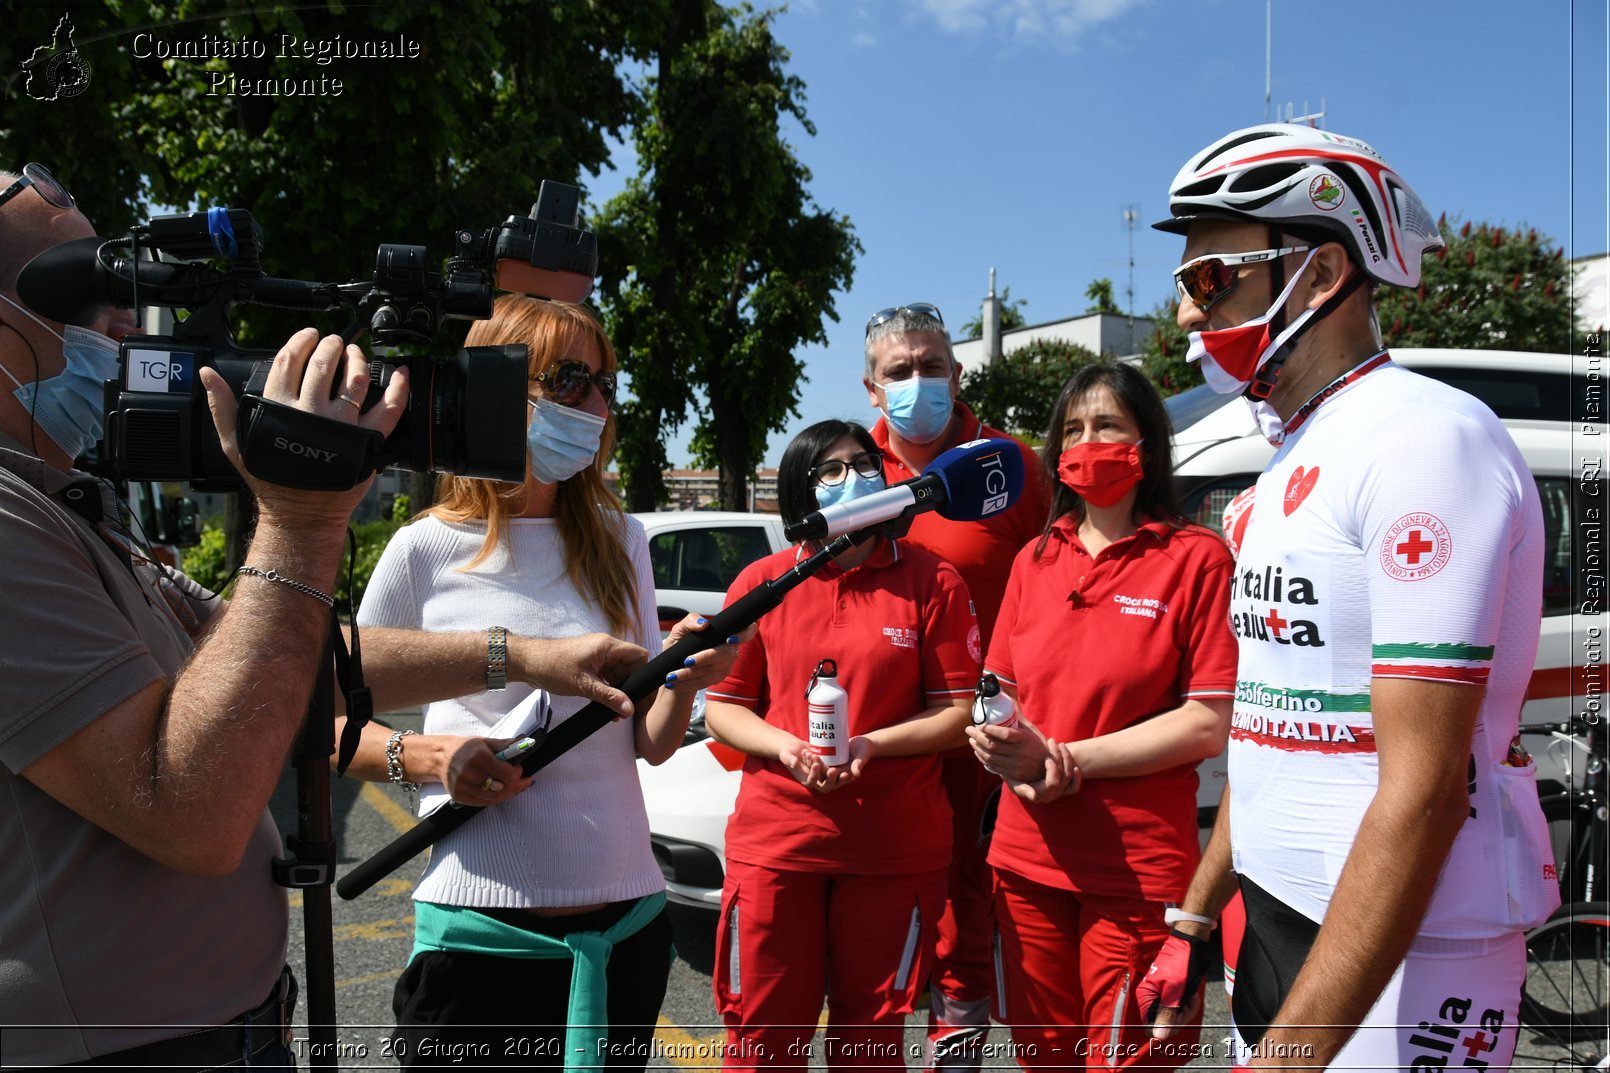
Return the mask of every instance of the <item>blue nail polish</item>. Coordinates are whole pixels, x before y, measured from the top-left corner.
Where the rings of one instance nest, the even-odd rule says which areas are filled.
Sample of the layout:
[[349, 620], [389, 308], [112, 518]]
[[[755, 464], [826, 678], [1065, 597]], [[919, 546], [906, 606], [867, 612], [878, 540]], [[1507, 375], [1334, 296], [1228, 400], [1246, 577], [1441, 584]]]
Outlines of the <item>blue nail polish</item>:
[[696, 624], [702, 626], [707, 624], [708, 620], [702, 616], [696, 619]]
[[665, 681], [665, 685], [669, 688], [674, 688], [676, 684], [677, 679], [675, 674], [668, 674]]
[[727, 645], [733, 645], [739, 643], [739, 639], [737, 635], [730, 635], [726, 640]]
[[694, 667], [696, 662], [695, 658], [690, 656], [685, 659], [684, 666], [690, 668]]

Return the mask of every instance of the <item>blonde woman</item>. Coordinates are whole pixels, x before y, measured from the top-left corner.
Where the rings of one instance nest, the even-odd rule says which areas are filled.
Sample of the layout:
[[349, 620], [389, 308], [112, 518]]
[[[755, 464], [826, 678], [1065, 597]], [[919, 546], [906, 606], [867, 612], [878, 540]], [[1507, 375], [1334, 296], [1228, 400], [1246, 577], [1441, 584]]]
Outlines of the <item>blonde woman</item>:
[[[682, 743], [695, 690], [723, 678], [736, 652], [732, 643], [702, 654], [632, 713], [602, 728], [531, 779], [493, 754], [508, 738], [562, 722], [587, 702], [546, 680], [540, 638], [589, 640], [603, 633], [646, 647], [659, 633], [645, 533], [606, 488], [603, 475], [614, 441], [615, 354], [600, 324], [584, 307], [506, 295], [469, 334], [467, 346], [524, 343], [529, 347], [529, 465], [523, 486], [450, 476], [440, 481], [436, 506], [397, 533], [376, 567], [358, 616], [370, 678], [387, 706], [426, 699], [423, 735], [402, 735], [371, 724], [351, 770], [361, 778], [425, 784], [425, 809], [445, 798], [491, 808], [438, 843], [415, 891], [416, 946], [393, 994], [403, 1065], [429, 1061], [450, 1045], [473, 1045], [477, 1065], [606, 1064], [594, 1048], [605, 1037], [611, 1067], [643, 1067], [673, 957], [662, 876], [653, 856], [634, 759], [662, 763]], [[625, 644], [598, 655], [597, 677], [613, 680], [643, 652]], [[488, 648], [507, 645], [506, 689], [485, 679]], [[703, 625], [690, 617], [673, 636]]]

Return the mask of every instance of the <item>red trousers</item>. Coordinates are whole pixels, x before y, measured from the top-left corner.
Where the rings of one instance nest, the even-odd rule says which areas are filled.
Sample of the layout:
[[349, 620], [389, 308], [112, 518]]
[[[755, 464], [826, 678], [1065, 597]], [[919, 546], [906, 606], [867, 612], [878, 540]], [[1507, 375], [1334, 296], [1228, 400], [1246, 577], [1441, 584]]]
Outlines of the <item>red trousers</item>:
[[729, 860], [717, 937], [713, 980], [716, 1006], [728, 1030], [724, 1068], [806, 1067], [826, 993], [828, 1016], [822, 1053], [829, 1068], [875, 1067], [905, 1069], [903, 1029], [930, 964], [934, 928], [944, 896], [945, 871], [898, 875], [846, 875], [774, 870]]
[[1162, 903], [1133, 898], [1100, 896], [1043, 886], [1014, 873], [996, 869], [995, 909], [998, 932], [998, 1018], [1012, 1027], [1012, 1055], [1024, 1068], [1123, 1069], [1173, 1069], [1207, 1052], [1198, 1041], [1200, 1018], [1165, 1042], [1154, 1042], [1140, 1015], [1134, 991], [1167, 936]]
[[980, 823], [986, 801], [1002, 780], [986, 771], [968, 748], [941, 754], [941, 777], [952, 812], [953, 840], [944, 911], [938, 924], [934, 966], [931, 976], [927, 1050], [923, 1068], [953, 1072], [981, 1069], [981, 1047], [989, 1028], [994, 979], [991, 953], [993, 933], [992, 872], [987, 862], [987, 848], [980, 845]]

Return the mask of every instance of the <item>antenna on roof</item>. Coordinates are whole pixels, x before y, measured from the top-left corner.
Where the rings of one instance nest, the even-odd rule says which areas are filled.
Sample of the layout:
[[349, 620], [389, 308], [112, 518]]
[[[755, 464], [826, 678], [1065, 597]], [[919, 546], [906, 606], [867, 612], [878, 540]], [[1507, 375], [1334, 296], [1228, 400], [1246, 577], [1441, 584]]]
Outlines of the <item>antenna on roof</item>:
[[1305, 114], [1295, 116], [1293, 106], [1290, 101], [1286, 105], [1286, 116], [1280, 121], [1289, 124], [1307, 123], [1311, 128], [1323, 129], [1322, 121], [1326, 115], [1324, 98], [1322, 98], [1320, 110], [1315, 112], [1307, 112], [1308, 103], [1305, 99], [1303, 107]]
[[1128, 281], [1126, 291], [1131, 345], [1133, 341], [1134, 317], [1134, 285], [1133, 280], [1135, 263], [1133, 241], [1136, 222], [1138, 215], [1138, 207], [1134, 202], [1123, 206], [1122, 215], [1128, 235]]
[[1264, 122], [1268, 122], [1270, 117], [1271, 83], [1272, 5], [1272, 0], [1266, 0], [1266, 66], [1265, 103]]

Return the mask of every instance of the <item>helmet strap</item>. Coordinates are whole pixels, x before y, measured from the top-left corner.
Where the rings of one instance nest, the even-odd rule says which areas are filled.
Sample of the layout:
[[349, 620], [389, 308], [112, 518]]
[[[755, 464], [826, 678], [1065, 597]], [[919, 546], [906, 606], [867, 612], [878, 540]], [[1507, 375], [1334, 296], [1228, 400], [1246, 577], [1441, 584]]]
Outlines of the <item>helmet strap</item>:
[[[1275, 352], [1257, 371], [1243, 395], [1248, 399], [1266, 400], [1272, 391], [1284, 364], [1298, 340], [1313, 327], [1336, 309], [1364, 284], [1369, 276], [1355, 265], [1355, 271], [1330, 298], [1323, 303], [1307, 321], [1282, 342]], [[1284, 322], [1284, 310], [1280, 309], [1271, 320], [1272, 328], [1277, 317]]]

